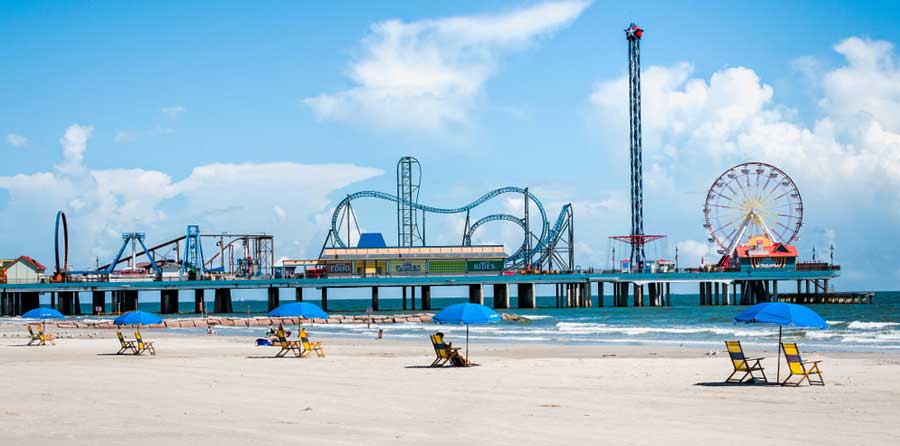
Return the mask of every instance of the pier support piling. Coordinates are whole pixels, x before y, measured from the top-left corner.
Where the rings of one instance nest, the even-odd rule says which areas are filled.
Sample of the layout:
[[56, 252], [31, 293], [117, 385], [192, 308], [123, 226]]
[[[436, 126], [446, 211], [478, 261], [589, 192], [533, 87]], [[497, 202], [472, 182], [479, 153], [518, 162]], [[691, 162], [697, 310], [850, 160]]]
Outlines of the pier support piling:
[[534, 283], [519, 283], [517, 286], [517, 290], [518, 308], [523, 309], [531, 309], [536, 308], [534, 289]]
[[371, 286], [371, 305], [372, 311], [379, 311], [379, 289], [377, 286], [373, 286], [372, 288]]
[[204, 312], [205, 300], [205, 295], [203, 289], [194, 289], [194, 313], [202, 314]]
[[303, 289], [302, 287], [298, 287], [296, 288], [295, 289], [295, 302], [302, 302], [303, 300]]
[[[427, 311], [431, 310], [431, 286], [422, 286], [421, 303], [421, 309]], [[415, 295], [415, 289], [416, 288], [412, 287], [412, 293], [413, 299]], [[412, 302], [414, 303], [414, 298]], [[413, 309], [415, 309], [414, 304]]]
[[177, 289], [164, 289], [160, 291], [160, 314], [173, 314], [178, 312], [178, 297], [179, 293]]
[[402, 290], [402, 310], [407, 310], [408, 305], [407, 298], [407, 287], [403, 285]]
[[327, 294], [328, 288], [324, 286], [321, 290], [321, 308], [326, 312], [328, 307], [327, 302]]
[[75, 313], [74, 304], [75, 306], [74, 297], [75, 292], [67, 291], [62, 291], [58, 293], [58, 304], [60, 313], [64, 315], [74, 315]]
[[92, 291], [92, 314], [97, 315], [106, 312], [106, 308], [105, 297], [106, 293], [103, 291]]
[[0, 316], [7, 316], [12, 314], [10, 308], [10, 294], [4, 291], [0, 293]]
[[20, 293], [21, 305], [21, 313], [19, 314], [24, 314], [26, 312], [39, 307], [39, 293], [35, 292], [27, 292], [23, 293]]
[[481, 284], [469, 284], [469, 303], [479, 304], [483, 305], [483, 288]]
[[493, 284], [493, 307], [496, 309], [509, 309], [509, 288], [508, 284]]
[[268, 311], [272, 311], [280, 305], [280, 292], [279, 288], [275, 287], [267, 287], [267, 293]]
[[225, 288], [219, 288], [215, 289], [214, 306], [214, 313], [233, 313], [233, 305], [231, 293], [231, 289]]

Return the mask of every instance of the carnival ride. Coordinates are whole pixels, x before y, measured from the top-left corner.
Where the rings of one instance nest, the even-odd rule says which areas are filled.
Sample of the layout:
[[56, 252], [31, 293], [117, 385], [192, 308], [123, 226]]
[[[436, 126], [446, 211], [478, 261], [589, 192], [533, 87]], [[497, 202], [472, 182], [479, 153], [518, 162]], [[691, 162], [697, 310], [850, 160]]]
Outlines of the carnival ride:
[[[200, 279], [209, 274], [215, 274], [227, 277], [271, 277], [274, 273], [274, 236], [266, 234], [201, 233], [199, 225], [188, 225], [184, 234], [150, 246], [144, 244], [145, 234], [138, 232], [127, 232], [122, 234], [123, 243], [112, 261], [87, 270], [74, 270], [69, 268], [69, 234], [67, 218], [63, 211], [59, 211], [56, 216], [54, 244], [55, 252], [55, 267], [53, 282], [82, 281], [107, 281], [117, 274], [126, 274], [132, 277], [146, 269], [147, 278], [155, 280], [171, 278], [184, 279]], [[203, 240], [213, 240], [216, 248], [214, 255], [204, 258]], [[137, 257], [147, 257], [147, 265], [138, 265]]]
[[[352, 201], [362, 199], [374, 199], [396, 203], [398, 208], [398, 246], [411, 246], [415, 240], [425, 246], [425, 236], [424, 225], [426, 214], [450, 215], [455, 214], [465, 214], [466, 222], [462, 237], [462, 246], [471, 245], [474, 232], [487, 223], [501, 221], [513, 222], [523, 230], [523, 241], [516, 251], [505, 260], [506, 269], [541, 269], [546, 263], [547, 269], [573, 270], [573, 215], [571, 203], [564, 205], [554, 224], [550, 224], [545, 207], [539, 199], [526, 188], [511, 186], [494, 189], [464, 206], [453, 208], [443, 208], [422, 204], [417, 201], [421, 174], [419, 162], [411, 157], [403, 157], [398, 164], [398, 190], [403, 197], [377, 191], [362, 191], [349, 194], [337, 205], [332, 215], [331, 226], [325, 245], [343, 248], [348, 247], [348, 242], [343, 239], [345, 234], [350, 241], [352, 225], [357, 221]], [[524, 200], [523, 213], [521, 217], [507, 213], [494, 213], [472, 222], [472, 212], [478, 207], [506, 194], [519, 194]], [[530, 215], [531, 204], [537, 209], [540, 220], [533, 225]]]
[[707, 194], [704, 206], [705, 228], [709, 234], [709, 241], [717, 245], [722, 256], [718, 266], [727, 267], [738, 245], [752, 237], [763, 236], [772, 242], [789, 244], [796, 240], [803, 221], [803, 204], [801, 195], [794, 181], [780, 169], [764, 162], [749, 162], [734, 166], [723, 173], [714, 181]]

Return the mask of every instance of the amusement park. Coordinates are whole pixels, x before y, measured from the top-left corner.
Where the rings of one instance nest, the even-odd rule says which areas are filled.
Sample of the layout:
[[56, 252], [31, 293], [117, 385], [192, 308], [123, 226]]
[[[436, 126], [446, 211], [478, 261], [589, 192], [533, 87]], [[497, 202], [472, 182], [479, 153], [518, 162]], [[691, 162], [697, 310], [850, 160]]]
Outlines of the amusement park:
[[[294, 300], [303, 301], [305, 289], [320, 290], [322, 307], [326, 309], [329, 288], [371, 289], [373, 311], [378, 311], [379, 287], [401, 288], [403, 309], [417, 309], [416, 293], [422, 310], [431, 309], [431, 289], [437, 286], [467, 286], [470, 302], [484, 303], [484, 287], [491, 287], [494, 308], [511, 308], [513, 294], [518, 308], [535, 308], [535, 285], [553, 286], [557, 307], [618, 306], [670, 306], [671, 283], [691, 284], [697, 288], [701, 305], [724, 305], [779, 301], [814, 303], [871, 303], [871, 295], [835, 292], [831, 283], [842, 269], [831, 261], [802, 260], [795, 245], [804, 225], [804, 207], [800, 189], [788, 173], [764, 160], [748, 160], [711, 177], [702, 207], [703, 227], [697, 229], [719, 253], [717, 262], [680, 266], [678, 249], [651, 259], [647, 249], [667, 236], [644, 233], [640, 43], [644, 32], [635, 23], [625, 29], [628, 48], [629, 119], [630, 225], [627, 235], [607, 235], [613, 257], [608, 265], [578, 266], [575, 222], [579, 211], [569, 202], [553, 214], [526, 184], [497, 187], [458, 207], [441, 207], [419, 201], [420, 191], [426, 186], [421, 163], [413, 156], [402, 156], [397, 163], [395, 191], [366, 190], [349, 193], [335, 205], [317, 257], [277, 260], [275, 236], [265, 233], [207, 232], [197, 224], [187, 223], [181, 236], [153, 241], [143, 232], [124, 232], [116, 255], [89, 268], [73, 268], [69, 263], [69, 223], [64, 209], [57, 212], [53, 226], [54, 260], [51, 271], [27, 255], [0, 261], [1, 314], [18, 315], [39, 306], [41, 295], [49, 295], [51, 305], [65, 314], [81, 313], [80, 293], [91, 293], [91, 307], [95, 314], [136, 310], [138, 292], [159, 292], [161, 314], [178, 312], [179, 291], [193, 291], [196, 312], [203, 312], [205, 290], [214, 290], [214, 312], [232, 313], [232, 290], [267, 289], [269, 309], [279, 306], [281, 288], [294, 289]], [[396, 228], [383, 228], [384, 232], [363, 232], [360, 227], [366, 216], [358, 211], [363, 201], [396, 209]], [[500, 244], [479, 244], [479, 230], [496, 223], [512, 223], [522, 236], [512, 249]], [[430, 244], [429, 224], [449, 216], [465, 219], [461, 234], [441, 234], [460, 242], [453, 244]], [[512, 197], [523, 204], [517, 212], [484, 212], [491, 204]]]

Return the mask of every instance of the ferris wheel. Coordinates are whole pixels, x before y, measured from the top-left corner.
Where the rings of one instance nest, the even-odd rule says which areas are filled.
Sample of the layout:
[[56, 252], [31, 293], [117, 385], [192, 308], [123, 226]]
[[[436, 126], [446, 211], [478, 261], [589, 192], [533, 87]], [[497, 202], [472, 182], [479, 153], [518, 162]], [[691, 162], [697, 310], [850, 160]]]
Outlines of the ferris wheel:
[[758, 162], [749, 162], [732, 167], [718, 177], [710, 188], [704, 206], [705, 226], [710, 236], [709, 241], [717, 244], [720, 248], [719, 253], [728, 256], [732, 254], [739, 243], [752, 237], [761, 236], [768, 238], [771, 242], [788, 244], [796, 240], [803, 219], [803, 207], [801, 195], [793, 180], [781, 170], [769, 164]]

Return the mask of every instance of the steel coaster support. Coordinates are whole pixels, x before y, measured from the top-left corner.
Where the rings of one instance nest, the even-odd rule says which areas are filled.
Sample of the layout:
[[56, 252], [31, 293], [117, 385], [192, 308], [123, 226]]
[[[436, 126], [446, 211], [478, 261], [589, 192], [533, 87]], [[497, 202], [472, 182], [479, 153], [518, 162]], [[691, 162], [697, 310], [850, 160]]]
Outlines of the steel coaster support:
[[397, 194], [399, 198], [397, 202], [398, 222], [398, 246], [414, 246], [419, 242], [425, 246], [424, 231], [424, 220], [421, 233], [418, 226], [418, 210], [414, 205], [418, 200], [421, 181], [421, 166], [416, 158], [409, 156], [405, 156], [398, 161], [397, 168]]

